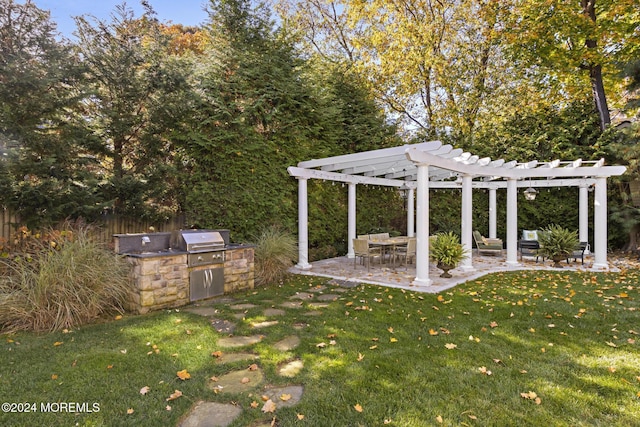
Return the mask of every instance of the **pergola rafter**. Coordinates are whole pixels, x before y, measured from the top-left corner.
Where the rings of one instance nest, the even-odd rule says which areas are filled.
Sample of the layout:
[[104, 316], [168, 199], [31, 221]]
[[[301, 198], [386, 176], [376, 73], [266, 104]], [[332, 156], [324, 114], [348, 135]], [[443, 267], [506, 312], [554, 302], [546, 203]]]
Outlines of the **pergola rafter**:
[[[606, 258], [606, 181], [608, 177], [624, 174], [625, 166], [604, 166], [604, 159], [589, 161], [578, 159], [570, 161], [555, 160], [548, 162], [533, 160], [525, 163], [480, 157], [437, 141], [407, 145], [300, 162], [296, 167], [289, 167], [288, 172], [299, 180], [299, 268], [309, 268], [307, 241], [307, 205], [306, 180], [319, 179], [348, 183], [349, 211], [348, 237], [349, 247], [348, 256], [353, 256], [352, 240], [355, 236], [355, 197], [357, 185], [374, 185], [398, 188], [409, 191], [408, 204], [408, 234], [413, 236], [414, 192], [417, 192], [416, 231], [418, 241], [415, 284], [429, 284], [428, 271], [428, 238], [429, 232], [428, 205], [428, 188], [462, 188], [462, 244], [471, 250], [471, 189], [484, 188], [490, 191], [489, 221], [490, 225], [489, 236], [495, 237], [495, 197], [495, 190], [507, 189], [507, 255], [506, 264], [511, 267], [518, 266], [516, 251], [517, 239], [517, 189], [521, 187], [554, 187], [575, 186], [580, 188], [580, 238], [585, 240], [587, 233], [587, 188], [595, 188], [594, 269], [608, 269]], [[470, 256], [460, 268], [473, 269], [472, 260]]]

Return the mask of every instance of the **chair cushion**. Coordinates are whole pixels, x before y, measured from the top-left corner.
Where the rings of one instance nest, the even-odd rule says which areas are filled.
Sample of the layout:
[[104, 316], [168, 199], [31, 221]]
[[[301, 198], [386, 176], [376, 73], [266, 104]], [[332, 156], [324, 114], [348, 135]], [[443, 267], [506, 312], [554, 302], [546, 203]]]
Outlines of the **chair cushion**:
[[537, 230], [523, 230], [523, 235], [522, 239], [525, 240], [538, 240], [538, 234]]

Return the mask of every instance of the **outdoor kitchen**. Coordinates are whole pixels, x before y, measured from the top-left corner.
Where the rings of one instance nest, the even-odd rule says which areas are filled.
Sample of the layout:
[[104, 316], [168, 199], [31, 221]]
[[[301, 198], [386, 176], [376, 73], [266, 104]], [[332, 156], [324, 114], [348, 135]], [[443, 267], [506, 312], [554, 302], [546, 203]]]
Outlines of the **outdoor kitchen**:
[[114, 234], [115, 251], [124, 256], [132, 265], [132, 286], [128, 309], [141, 314], [154, 310], [181, 306], [200, 300], [248, 289], [254, 289], [254, 246], [249, 244], [230, 243], [230, 230], [191, 229], [168, 232], [125, 234]]

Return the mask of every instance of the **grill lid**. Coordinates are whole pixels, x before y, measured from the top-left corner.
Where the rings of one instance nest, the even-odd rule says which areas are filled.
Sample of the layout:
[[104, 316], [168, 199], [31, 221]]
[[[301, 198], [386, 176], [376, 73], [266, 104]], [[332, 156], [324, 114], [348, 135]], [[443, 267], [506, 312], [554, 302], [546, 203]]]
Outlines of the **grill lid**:
[[203, 252], [223, 249], [225, 245], [225, 242], [220, 232], [214, 231], [177, 231], [172, 243], [172, 248], [184, 250], [190, 252]]

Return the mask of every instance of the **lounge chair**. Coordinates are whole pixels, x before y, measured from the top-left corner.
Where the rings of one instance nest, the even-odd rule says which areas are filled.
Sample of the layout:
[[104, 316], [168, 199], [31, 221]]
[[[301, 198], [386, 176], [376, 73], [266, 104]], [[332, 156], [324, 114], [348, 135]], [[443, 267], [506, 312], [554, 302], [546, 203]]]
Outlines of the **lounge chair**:
[[473, 231], [473, 235], [476, 246], [479, 254], [484, 253], [488, 253], [493, 255], [497, 254], [501, 254], [503, 249], [503, 243], [501, 239], [493, 238], [486, 238], [481, 235], [479, 231]]

